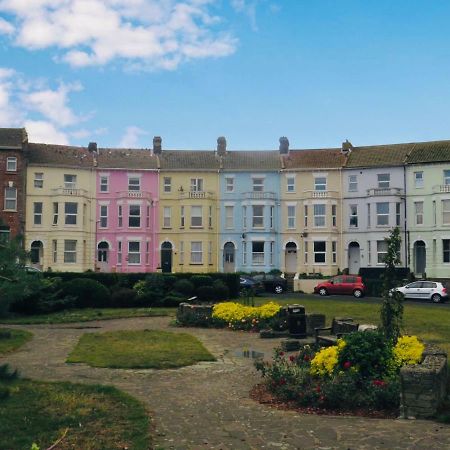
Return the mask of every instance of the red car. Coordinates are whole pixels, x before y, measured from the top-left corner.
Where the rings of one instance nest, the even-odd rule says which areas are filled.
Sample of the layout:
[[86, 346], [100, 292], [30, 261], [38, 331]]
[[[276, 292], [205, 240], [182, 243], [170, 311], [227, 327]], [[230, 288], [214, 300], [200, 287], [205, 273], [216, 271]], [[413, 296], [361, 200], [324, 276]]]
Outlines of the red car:
[[314, 289], [314, 293], [318, 293], [319, 295], [324, 296], [331, 294], [335, 294], [352, 295], [357, 298], [360, 298], [364, 296], [366, 292], [366, 288], [360, 276], [352, 275], [338, 275], [326, 281], [319, 283]]

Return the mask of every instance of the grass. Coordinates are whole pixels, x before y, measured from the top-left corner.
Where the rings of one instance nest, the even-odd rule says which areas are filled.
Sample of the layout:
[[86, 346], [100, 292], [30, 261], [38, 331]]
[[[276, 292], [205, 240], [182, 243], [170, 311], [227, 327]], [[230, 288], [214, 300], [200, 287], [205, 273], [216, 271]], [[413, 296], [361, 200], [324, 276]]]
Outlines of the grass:
[[159, 369], [176, 368], [194, 364], [200, 361], [214, 361], [215, 359], [195, 337], [185, 333], [174, 333], [162, 331], [144, 330], [142, 331], [120, 331], [100, 333], [88, 333], [83, 335], [75, 348], [68, 357], [67, 362], [72, 363], [85, 363], [94, 367], [125, 368], [150, 368]]
[[[445, 350], [450, 354], [450, 308], [437, 305], [421, 305], [416, 303], [404, 302], [404, 334], [413, 334], [430, 343], [434, 343]], [[326, 315], [326, 319], [327, 325], [331, 324], [332, 317], [352, 317], [356, 323], [370, 323], [379, 325], [381, 303], [364, 303], [364, 299], [356, 301], [354, 300], [343, 300], [331, 298], [324, 298], [316, 296], [312, 296], [299, 299], [282, 299], [284, 300], [261, 298], [255, 298], [255, 304], [259, 305], [267, 302], [271, 300], [283, 305], [295, 303], [300, 303], [305, 306], [307, 313], [322, 313]]]
[[22, 330], [11, 329], [5, 328], [0, 328], [0, 355], [8, 353], [13, 351], [17, 349], [23, 345], [33, 337], [32, 333]]
[[101, 320], [105, 320], [135, 317], [149, 317], [175, 315], [175, 308], [87, 308], [85, 309], [71, 309], [48, 314], [36, 315], [23, 315], [0, 319], [0, 323], [5, 324], [53, 324], [70, 323], [90, 321]]
[[150, 448], [149, 419], [142, 404], [130, 396], [112, 387], [95, 385], [79, 385], [66, 382], [51, 383], [27, 380], [18, 380], [0, 383], [10, 388], [10, 396], [0, 400], [0, 449], [24, 449], [29, 450], [34, 442], [42, 449], [48, 448], [61, 437], [67, 428], [67, 435], [57, 447], [58, 450], [73, 449], [94, 450], [131, 448], [137, 450], [145, 450]]

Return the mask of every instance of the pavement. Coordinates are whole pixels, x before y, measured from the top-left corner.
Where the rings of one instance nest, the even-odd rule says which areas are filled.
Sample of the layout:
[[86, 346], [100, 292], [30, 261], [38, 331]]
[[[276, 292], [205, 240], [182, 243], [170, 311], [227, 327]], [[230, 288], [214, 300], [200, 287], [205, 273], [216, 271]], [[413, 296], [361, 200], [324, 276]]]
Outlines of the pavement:
[[[249, 399], [249, 391], [260, 379], [251, 359], [242, 357], [243, 350], [253, 350], [264, 353], [266, 359], [270, 359], [279, 340], [261, 340], [257, 334], [225, 330], [171, 327], [169, 317], [136, 318], [62, 325], [8, 325], [8, 327], [25, 329], [34, 333], [34, 338], [16, 352], [0, 358], [0, 364], [7, 363], [20, 370], [22, 376], [41, 380], [109, 384], [125, 391], [145, 403], [151, 415], [154, 438], [154, 449], [196, 450], [201, 449], [279, 449], [283, 450], [300, 449], [328, 450], [333, 449], [400, 449], [429, 450], [450, 448], [450, 426], [429, 421], [377, 419], [354, 417], [306, 415], [291, 411], [279, 410]], [[216, 362], [201, 363], [180, 369], [164, 370], [129, 370], [93, 368], [83, 364], [66, 364], [65, 360], [84, 332], [149, 329], [188, 333], [197, 337], [217, 358]]]

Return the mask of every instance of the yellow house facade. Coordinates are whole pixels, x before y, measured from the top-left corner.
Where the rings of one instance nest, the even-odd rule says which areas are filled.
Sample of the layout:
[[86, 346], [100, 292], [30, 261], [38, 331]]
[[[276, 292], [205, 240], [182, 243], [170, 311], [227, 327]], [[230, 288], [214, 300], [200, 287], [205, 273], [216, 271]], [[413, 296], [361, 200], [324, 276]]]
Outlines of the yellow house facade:
[[219, 210], [218, 206], [219, 190], [219, 161], [214, 151], [161, 151], [159, 155], [160, 166], [159, 207], [159, 235], [160, 267], [162, 272], [185, 272], [202, 273], [218, 271], [218, 252]]
[[95, 154], [86, 148], [29, 143], [28, 152], [26, 213], [25, 248], [31, 252], [31, 264], [42, 270], [50, 270], [80, 272], [94, 269], [96, 220], [95, 211], [95, 174], [94, 170]]
[[341, 219], [342, 215], [341, 176], [341, 168], [344, 161], [344, 157], [339, 149], [326, 149], [324, 150], [288, 150], [282, 157], [282, 167], [280, 180], [281, 234], [281, 271], [290, 274], [309, 274], [320, 273], [327, 276], [337, 274], [341, 250]]

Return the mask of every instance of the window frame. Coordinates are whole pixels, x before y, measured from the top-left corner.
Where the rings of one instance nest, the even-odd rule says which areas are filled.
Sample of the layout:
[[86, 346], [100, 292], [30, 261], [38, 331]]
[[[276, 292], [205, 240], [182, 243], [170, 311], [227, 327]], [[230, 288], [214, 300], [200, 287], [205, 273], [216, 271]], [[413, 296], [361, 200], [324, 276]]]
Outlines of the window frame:
[[[414, 172], [414, 186], [416, 189], [420, 189], [424, 188], [424, 172], [422, 171], [418, 171]], [[422, 176], [418, 177], [419, 173]], [[420, 179], [420, 183], [419, 181]]]
[[[141, 190], [141, 177], [136, 175], [128, 175], [128, 191], [131, 192], [140, 192]], [[138, 183], [134, 183], [137, 179]], [[133, 183], [132, 181], [133, 179]]]
[[[33, 202], [33, 225], [42, 225], [43, 209], [43, 202]], [[35, 210], [37, 209], [36, 208], [39, 204], [40, 206], [40, 212]]]
[[[348, 192], [357, 192], [358, 190], [358, 178], [356, 174], [350, 174], [352, 175], [348, 175]], [[352, 178], [354, 178], [354, 181], [352, 181]], [[353, 187], [351, 186], [354, 185]]]
[[287, 205], [287, 228], [290, 229], [295, 229], [296, 227], [296, 205]]
[[[7, 211], [17, 211], [17, 188], [14, 186], [6, 186], [4, 190], [4, 210]], [[11, 196], [7, 194], [8, 191], [13, 192], [14, 192], [14, 197]], [[8, 202], [9, 202], [14, 205], [14, 207], [8, 207]]]
[[[390, 173], [381, 173], [377, 174], [377, 180], [378, 188], [381, 189], [389, 189], [390, 187]], [[381, 177], [385, 177], [388, 178], [384, 180], [380, 179]]]
[[[72, 226], [76, 226], [78, 222], [78, 203], [76, 202], [64, 202], [64, 224], [67, 225]], [[72, 212], [68, 211], [69, 204], [70, 205], [75, 205], [75, 209], [74, 207], [75, 212]], [[75, 222], [71, 223], [71, 221], [72, 220]], [[74, 218], [75, 219], [70, 219], [70, 218]]]
[[[384, 261], [387, 255], [388, 251], [388, 243], [384, 240], [377, 240], [377, 248], [376, 246], [377, 254], [377, 264], [385, 264], [385, 261]], [[383, 251], [380, 251], [380, 247], [384, 247], [381, 250]], [[380, 255], [384, 255], [384, 257], [381, 257], [380, 259]]]
[[[68, 240], [64, 240], [64, 256], [63, 260], [65, 264], [76, 264], [77, 262], [77, 240], [70, 239]], [[72, 249], [68, 249], [68, 244], [74, 244]], [[73, 261], [68, 258], [72, 256], [73, 256]]]
[[190, 192], [204, 192], [204, 182], [203, 178], [191, 178], [190, 181]]
[[[442, 213], [442, 224], [445, 225], [450, 225], [450, 199], [446, 199], [448, 200], [443, 200], [441, 201]], [[448, 219], [446, 222], [444, 219], [446, 216]]]
[[171, 228], [171, 222], [172, 212], [172, 208], [169, 206], [164, 206], [163, 209], [163, 224], [162, 228]]
[[108, 205], [99, 205], [99, 228], [108, 228], [108, 209], [109, 211]]
[[[376, 225], [382, 227], [388, 227], [389, 225], [390, 206], [390, 202], [377, 202], [376, 205], [376, 214], [377, 218]], [[380, 213], [379, 210], [379, 206], [381, 206], [382, 205], [387, 205], [387, 213]], [[386, 219], [386, 223], [381, 223], [379, 222], [384, 222], [384, 219], [385, 217]], [[383, 219], [383, 220], [379, 220], [382, 219]]]
[[[252, 249], [251, 247], [252, 253], [251, 251], [252, 257], [252, 265], [255, 266], [263, 266], [265, 262], [265, 241], [251, 241]], [[263, 251], [255, 251], [255, 247], [261, 247]]]
[[[314, 191], [317, 192], [322, 192], [327, 191], [327, 176], [315, 176], [314, 179]], [[320, 182], [319, 183], [320, 180], [325, 180]]]
[[[203, 242], [201, 241], [191, 241], [190, 244], [191, 244], [190, 259], [190, 264], [195, 265], [202, 265], [203, 263]], [[197, 261], [196, 259], [198, 256], [199, 260]], [[194, 249], [194, 246], [198, 248]]]
[[[64, 184], [64, 188], [67, 189], [76, 189], [77, 181], [77, 175], [75, 174], [63, 174]], [[69, 182], [69, 178], [70, 176], [70, 180]]]
[[[263, 229], [264, 227], [264, 205], [253, 205], [251, 206], [252, 210], [252, 228], [255, 229]], [[261, 214], [255, 214], [255, 208], [261, 208]]]
[[[414, 202], [414, 209], [415, 225], [420, 226], [424, 225], [424, 215], [423, 217], [424, 202], [422, 201], [416, 201], [418, 202]], [[421, 206], [420, 210], [419, 210], [418, 206]]]
[[[6, 172], [17, 172], [17, 164], [18, 162], [17, 157], [11, 156], [10, 156], [6, 158]], [[14, 168], [9, 168], [9, 164], [12, 163]]]
[[[44, 173], [42, 172], [34, 172], [34, 176], [33, 183], [34, 188], [41, 189], [44, 187]], [[40, 178], [38, 177], [39, 175], [40, 177]]]
[[252, 192], [264, 192], [264, 184], [265, 180], [264, 177], [253, 177], [252, 180]]
[[229, 193], [234, 192], [234, 187], [235, 189], [234, 182], [234, 177], [225, 177], [225, 192]]
[[[192, 205], [190, 208], [190, 228], [203, 228], [203, 206], [199, 205]], [[199, 223], [194, 223], [196, 218], [197, 219]]]
[[163, 177], [163, 192], [166, 193], [171, 193], [172, 191], [172, 177], [168, 177], [167, 176]]
[[[327, 241], [313, 241], [313, 246], [314, 262], [315, 266], [317, 264], [323, 265], [328, 263], [326, 261], [327, 245]], [[324, 244], [324, 249], [318, 249], [315, 247], [319, 244]], [[323, 261], [318, 261], [318, 257], [323, 254]], [[319, 258], [322, 259], [322, 257]]]
[[[131, 241], [126, 241], [128, 242], [127, 249], [128, 250], [127, 255], [127, 261], [128, 265], [135, 265], [133, 266], [141, 265], [141, 241], [137, 241], [129, 240]], [[137, 244], [137, 250], [135, 249], [131, 250], [131, 244]], [[130, 256], [134, 258], [137, 258], [135, 259], [137, 260], [132, 262]]]
[[[142, 220], [141, 219], [142, 213], [140, 204], [128, 204], [128, 228], [141, 228], [141, 224]], [[139, 214], [132, 214], [132, 208], [138, 208]], [[131, 222], [135, 220], [137, 224], [138, 222], [138, 225], [132, 225]]]
[[[326, 204], [322, 203], [320, 204], [314, 204], [313, 207], [313, 213], [314, 221], [313, 219], [314, 228], [325, 228], [326, 226]], [[323, 214], [318, 214], [318, 209], [319, 207], [323, 208]]]
[[295, 183], [296, 179], [296, 177], [292, 175], [288, 175], [290, 176], [286, 176], [286, 192], [289, 193], [295, 193], [296, 189]]
[[358, 228], [358, 205], [356, 204], [353, 204], [349, 205], [350, 210], [349, 217], [349, 228]]
[[[100, 190], [100, 193], [108, 193], [109, 191], [109, 176], [105, 175], [101, 175], [100, 178], [99, 186]], [[105, 180], [106, 182], [106, 183], [104, 182]]]
[[234, 206], [232, 205], [225, 205], [225, 228], [228, 229], [234, 229]]
[[57, 202], [53, 202], [53, 212], [52, 225], [54, 226], [58, 225], [59, 217], [59, 203]]
[[[442, 257], [442, 262], [445, 264], [450, 263], [450, 239], [442, 239], [442, 252], [443, 250]], [[449, 248], [444, 248], [447, 247]]]

